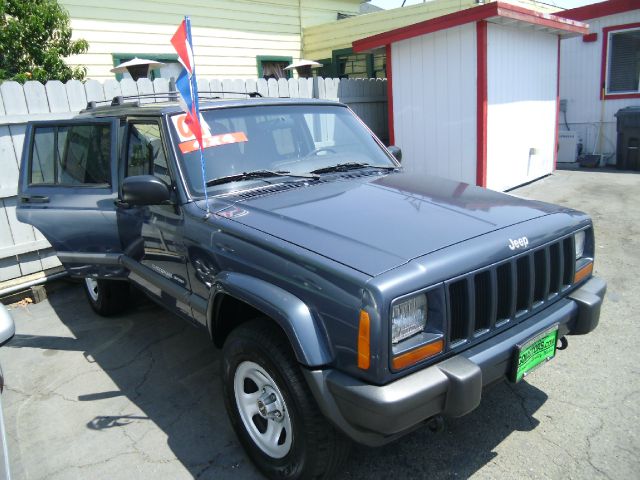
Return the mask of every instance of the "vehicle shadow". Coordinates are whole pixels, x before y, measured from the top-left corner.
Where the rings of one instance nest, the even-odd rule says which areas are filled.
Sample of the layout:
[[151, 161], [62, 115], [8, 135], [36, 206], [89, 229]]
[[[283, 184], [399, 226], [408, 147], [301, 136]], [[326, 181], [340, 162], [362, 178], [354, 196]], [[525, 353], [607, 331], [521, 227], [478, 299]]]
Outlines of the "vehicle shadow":
[[[125, 396], [132, 405], [130, 409], [116, 413], [106, 401], [104, 414], [90, 419], [75, 417], [73, 421], [84, 422], [89, 430], [124, 429], [123, 434], [138, 445], [135, 450], [153, 448], [154, 442], [148, 443], [149, 421], [163, 432], [172, 453], [194, 478], [205, 479], [236, 478], [260, 478], [241, 448], [227, 418], [219, 380], [220, 354], [210, 343], [204, 331], [194, 328], [144, 298], [138, 298], [134, 307], [128, 313], [112, 318], [102, 318], [91, 312], [79, 285], [70, 285], [50, 293], [49, 302], [58, 318], [76, 338], [16, 334], [9, 347], [42, 349], [45, 353], [60, 350], [81, 352], [88, 363], [87, 369], [98, 367], [108, 375], [115, 386], [105, 391], [85, 391], [77, 396], [77, 402], [90, 402]], [[437, 434], [423, 428], [386, 447], [375, 449], [355, 446], [344, 470], [336, 479], [379, 478], [393, 476], [400, 478], [431, 478], [468, 477], [496, 457], [495, 449], [511, 432], [533, 430], [538, 423], [531, 415], [547, 400], [546, 394], [523, 381], [517, 385], [498, 384], [486, 393], [480, 407], [469, 416], [448, 421], [444, 432]]]

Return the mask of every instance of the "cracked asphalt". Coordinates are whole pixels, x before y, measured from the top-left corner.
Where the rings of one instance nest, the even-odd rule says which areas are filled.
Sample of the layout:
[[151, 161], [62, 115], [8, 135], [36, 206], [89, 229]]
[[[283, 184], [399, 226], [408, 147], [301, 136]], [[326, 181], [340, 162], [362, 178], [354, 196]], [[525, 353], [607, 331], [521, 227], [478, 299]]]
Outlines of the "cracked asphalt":
[[[38, 304], [11, 307], [18, 335], [0, 351], [0, 358], [7, 381], [3, 401], [13, 479], [227, 479], [252, 479], [260, 477], [245, 456], [228, 423], [219, 386], [220, 355], [200, 332], [142, 298], [126, 314], [110, 319], [99, 318], [90, 309], [78, 284], [59, 282], [49, 288], [49, 300]], [[448, 421], [444, 432], [438, 434], [422, 429], [391, 445], [378, 449], [355, 446], [341, 479], [402, 478], [472, 478], [477, 479], [600, 478], [621, 479], [640, 478], [640, 327], [635, 317], [640, 301], [640, 174], [605, 171], [558, 171], [553, 175], [511, 193], [566, 205], [591, 213], [596, 227], [596, 274], [608, 280], [609, 288], [598, 329], [587, 337], [569, 337], [569, 348], [519, 385], [499, 384], [484, 394], [481, 406], [467, 417]]]

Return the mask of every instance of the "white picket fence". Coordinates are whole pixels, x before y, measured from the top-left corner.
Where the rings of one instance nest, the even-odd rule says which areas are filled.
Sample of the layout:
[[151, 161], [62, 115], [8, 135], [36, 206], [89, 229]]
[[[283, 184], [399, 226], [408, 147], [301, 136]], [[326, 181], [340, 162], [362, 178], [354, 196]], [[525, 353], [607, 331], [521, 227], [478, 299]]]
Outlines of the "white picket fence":
[[[44, 84], [32, 81], [23, 85], [10, 81], [0, 84], [0, 282], [6, 281], [53, 268], [60, 265], [49, 244], [39, 231], [18, 221], [15, 214], [18, 177], [26, 124], [30, 120], [64, 119], [72, 117], [87, 106], [87, 102], [108, 100], [116, 96], [131, 96], [169, 92], [169, 82], [165, 79], [141, 79], [135, 82], [129, 78], [121, 81], [109, 80], [103, 83], [93, 80], [83, 82], [72, 80], [64, 84], [59, 81], [51, 81]], [[219, 96], [226, 98], [246, 98], [234, 92], [258, 92], [264, 97], [287, 98], [316, 98], [338, 100], [349, 105], [384, 142], [388, 139], [386, 80], [374, 79], [271, 79], [267, 81], [263, 79], [203, 79], [198, 79], [198, 89], [202, 92], [208, 91], [223, 92]], [[140, 102], [154, 102], [156, 99], [142, 97]], [[158, 101], [167, 100], [159, 97]]]

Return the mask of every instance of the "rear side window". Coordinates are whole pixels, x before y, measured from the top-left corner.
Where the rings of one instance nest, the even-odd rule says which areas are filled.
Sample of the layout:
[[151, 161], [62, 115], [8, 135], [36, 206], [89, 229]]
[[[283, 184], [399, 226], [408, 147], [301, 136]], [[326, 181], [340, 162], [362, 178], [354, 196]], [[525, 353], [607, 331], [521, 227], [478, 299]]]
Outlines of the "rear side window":
[[42, 184], [55, 185], [109, 185], [111, 181], [110, 167], [111, 143], [111, 124], [77, 124], [42, 127], [36, 127], [34, 131], [30, 170], [30, 185]]

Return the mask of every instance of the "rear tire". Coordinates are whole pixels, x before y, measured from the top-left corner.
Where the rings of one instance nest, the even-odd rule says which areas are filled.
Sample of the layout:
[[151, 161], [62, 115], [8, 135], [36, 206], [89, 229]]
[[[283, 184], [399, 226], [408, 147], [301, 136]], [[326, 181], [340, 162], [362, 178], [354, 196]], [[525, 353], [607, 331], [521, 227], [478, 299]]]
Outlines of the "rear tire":
[[275, 324], [267, 319], [246, 322], [231, 332], [223, 347], [222, 378], [225, 403], [232, 425], [240, 441], [251, 459], [267, 478], [281, 480], [330, 478], [349, 456], [350, 441], [334, 428], [320, 412], [286, 338]]
[[86, 277], [83, 282], [84, 290], [90, 305], [95, 312], [102, 316], [109, 316], [114, 315], [123, 311], [129, 306], [130, 286], [128, 282], [124, 281], [95, 279], [94, 278]]

